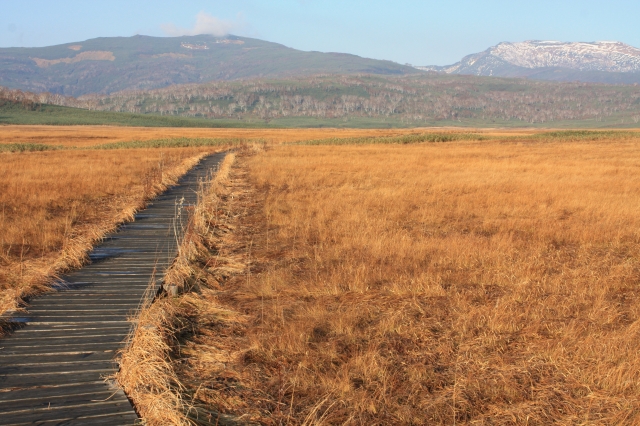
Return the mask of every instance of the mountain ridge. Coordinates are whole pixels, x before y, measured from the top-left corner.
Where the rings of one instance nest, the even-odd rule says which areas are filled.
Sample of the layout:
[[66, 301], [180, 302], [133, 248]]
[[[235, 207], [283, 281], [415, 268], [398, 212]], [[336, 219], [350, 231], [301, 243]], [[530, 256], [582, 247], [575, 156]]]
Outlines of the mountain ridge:
[[0, 85], [16, 89], [38, 92], [49, 92], [71, 96], [78, 96], [90, 93], [110, 93], [126, 90], [146, 90], [181, 84], [253, 78], [282, 78], [296, 75], [329, 74], [365, 74], [401, 75], [419, 73], [415, 68], [388, 61], [370, 59], [344, 53], [304, 52], [279, 44], [251, 38], [233, 36], [219, 37], [207, 35], [172, 37], [155, 37], [138, 35], [130, 37], [104, 37], [52, 46], [28, 48], [0, 48]]
[[465, 56], [457, 63], [446, 66], [437, 66], [415, 67], [421, 70], [441, 72], [449, 74], [507, 77], [522, 77], [543, 80], [592, 82], [616, 84], [633, 84], [640, 83], [640, 49], [617, 41], [581, 42], [568, 42], [531, 40], [522, 42], [502, 42], [481, 52]]

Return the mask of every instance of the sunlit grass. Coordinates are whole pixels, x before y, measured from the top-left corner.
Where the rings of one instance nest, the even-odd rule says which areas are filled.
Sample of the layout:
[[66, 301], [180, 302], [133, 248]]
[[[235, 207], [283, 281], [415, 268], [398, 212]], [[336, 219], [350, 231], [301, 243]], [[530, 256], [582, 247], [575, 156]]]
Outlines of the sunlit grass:
[[[454, 142], [443, 144], [341, 146], [278, 146], [244, 161], [252, 188], [249, 214], [238, 224], [244, 254], [255, 273], [236, 277], [210, 296], [213, 304], [247, 315], [246, 325], [205, 327], [190, 350], [188, 376], [212, 384], [200, 394], [222, 412], [246, 414], [269, 424], [530, 424], [571, 423], [634, 424], [638, 422], [640, 295], [636, 287], [640, 274], [640, 143], [629, 138], [566, 142], [565, 138], [584, 135], [560, 134], [561, 143], [541, 136], [541, 141]], [[225, 348], [225, 368], [205, 360], [210, 348]], [[224, 378], [243, 394], [241, 401], [227, 387], [214, 385]]]

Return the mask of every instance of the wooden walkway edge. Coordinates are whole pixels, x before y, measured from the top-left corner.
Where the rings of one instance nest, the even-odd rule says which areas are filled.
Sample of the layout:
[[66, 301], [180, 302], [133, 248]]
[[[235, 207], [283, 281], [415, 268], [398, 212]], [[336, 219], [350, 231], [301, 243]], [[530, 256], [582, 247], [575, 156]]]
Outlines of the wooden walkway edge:
[[147, 208], [137, 214], [134, 221], [124, 225], [104, 239], [90, 254], [92, 263], [77, 271], [66, 275], [54, 286], [55, 290], [31, 301], [26, 314], [16, 314], [8, 320], [18, 329], [0, 342], [0, 425], [132, 425], [138, 423], [138, 416], [124, 393], [103, 379], [119, 369], [114, 357], [123, 346], [132, 326], [128, 319], [136, 313], [152, 280], [157, 288], [176, 255], [188, 215], [186, 208], [196, 203], [199, 182], [218, 166], [226, 154], [220, 153], [207, 157], [180, 179], [178, 183], [150, 202]]

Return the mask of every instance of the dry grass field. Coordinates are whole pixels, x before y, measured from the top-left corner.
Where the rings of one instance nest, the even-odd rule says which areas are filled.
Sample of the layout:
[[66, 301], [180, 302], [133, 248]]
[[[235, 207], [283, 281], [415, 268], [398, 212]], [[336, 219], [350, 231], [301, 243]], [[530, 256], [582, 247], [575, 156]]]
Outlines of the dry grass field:
[[[146, 129], [142, 128], [3, 126], [0, 143], [30, 143], [85, 147], [113, 142], [177, 137], [258, 139], [271, 144], [239, 153], [228, 181], [219, 182], [201, 212], [198, 238], [186, 241], [193, 246], [172, 278], [197, 291], [164, 301], [159, 310], [145, 313], [158, 328], [137, 328], [151, 343], [142, 347], [152, 364], [142, 364], [131, 354], [132, 389], [148, 401], [149, 424], [180, 423], [180, 404], [197, 407], [202, 425], [213, 412], [267, 425], [392, 424], [640, 424], [640, 230], [640, 136], [544, 139], [539, 137], [490, 140], [491, 136], [533, 135], [528, 131], [482, 131], [488, 140], [400, 145], [279, 145], [284, 142], [369, 136], [397, 136], [426, 130], [358, 130]], [[91, 245], [207, 153], [222, 148], [203, 147], [112, 150], [74, 150], [0, 154], [0, 312], [13, 308], [21, 296], [41, 291], [55, 274], [80, 265]], [[152, 358], [147, 351], [154, 344], [159, 349]]]
[[[96, 126], [28, 126], [6, 125], [0, 127], [0, 143], [27, 143], [48, 144], [61, 146], [86, 147], [109, 143], [136, 140], [143, 140], [177, 138], [227, 138], [260, 139], [273, 143], [293, 142], [306, 140], [332, 138], [344, 138], [370, 136], [391, 136], [407, 134], [440, 131], [461, 131], [453, 129], [405, 129], [383, 130], [351, 129], [241, 129], [179, 128], [152, 128], [130, 127]], [[522, 130], [482, 130], [474, 130], [474, 132], [501, 135], [509, 135], [530, 134], [534, 131]]]
[[0, 144], [25, 144], [52, 145], [74, 149], [67, 151], [19, 153], [0, 152], [0, 289], [3, 293], [0, 299], [0, 314], [15, 307], [20, 296], [39, 291], [57, 273], [79, 265], [92, 244], [117, 223], [130, 217], [132, 212], [143, 205], [145, 199], [153, 195], [179, 175], [203, 153], [221, 149], [208, 147], [193, 149], [130, 149], [125, 156], [119, 151], [83, 151], [83, 148], [123, 141], [181, 138], [256, 139], [272, 143], [334, 137], [389, 136], [411, 133], [410, 131], [310, 129], [306, 130], [201, 129], [116, 127], [102, 126], [0, 126]]
[[264, 424], [527, 424], [640, 424], [640, 201], [640, 138], [583, 142], [463, 142], [392, 146], [278, 146], [237, 161], [229, 202], [232, 234], [219, 244], [204, 269], [239, 258], [251, 266], [245, 273], [232, 274], [222, 286], [202, 291], [200, 303], [188, 295], [174, 304], [188, 306], [198, 332], [184, 331], [174, 365], [195, 404]]
[[216, 150], [211, 148], [94, 150], [90, 151], [79, 150], [23, 153], [0, 153], [0, 289], [2, 293], [0, 300], [0, 313], [15, 307], [20, 297], [42, 290], [55, 274], [81, 264], [92, 245], [117, 224], [131, 218], [135, 210], [143, 206], [146, 200], [173, 182], [207, 152]]

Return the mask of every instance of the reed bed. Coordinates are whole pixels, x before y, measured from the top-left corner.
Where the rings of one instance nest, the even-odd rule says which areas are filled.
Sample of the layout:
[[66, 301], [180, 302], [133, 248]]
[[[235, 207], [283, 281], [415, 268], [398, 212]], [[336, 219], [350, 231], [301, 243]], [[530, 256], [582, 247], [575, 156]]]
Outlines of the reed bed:
[[350, 145], [385, 144], [410, 144], [430, 142], [447, 142], [469, 140], [481, 141], [493, 137], [477, 133], [465, 133], [457, 131], [453, 131], [446, 133], [438, 133], [432, 132], [395, 136], [379, 137], [369, 137], [333, 138], [312, 140], [297, 142], [301, 145]]
[[640, 424], [640, 361], [640, 293], [637, 288], [640, 276], [640, 144], [635, 137], [585, 141], [457, 142], [442, 144], [346, 146], [279, 146], [239, 161], [235, 187], [235, 244], [228, 251], [243, 256], [250, 270], [230, 275], [219, 290], [205, 295], [220, 309], [240, 315], [243, 321], [220, 321], [216, 318], [192, 328], [173, 364], [197, 403], [207, 403], [212, 410], [264, 424], [531, 424]]
[[18, 152], [22, 153], [23, 152], [48, 151], [54, 150], [63, 149], [63, 147], [52, 145], [32, 143], [8, 143], [6, 144], [0, 144], [0, 153], [4, 152], [8, 152], [13, 153]]
[[0, 135], [0, 144], [26, 144], [30, 143], [72, 147], [87, 147], [135, 140], [140, 141], [180, 138], [237, 139], [256, 140], [261, 139], [271, 143], [285, 143], [334, 138], [383, 137], [388, 137], [430, 132], [441, 133], [445, 130], [449, 132], [481, 133], [487, 135], [529, 135], [537, 132], [532, 130], [504, 130], [500, 129], [468, 130], [461, 131], [453, 128], [447, 129], [342, 129], [323, 128], [297, 129], [232, 129], [218, 128], [214, 129], [200, 128], [155, 128], [133, 127], [103, 126], [31, 126], [2, 125]]
[[[185, 240], [164, 284], [179, 287], [179, 297], [162, 297], [142, 311], [117, 377], [149, 424], [316, 424], [640, 424], [639, 384], [640, 274], [640, 143], [637, 132], [475, 132], [443, 140], [450, 131], [397, 131], [229, 130], [189, 129], [184, 138], [257, 140], [256, 145], [242, 148], [233, 166], [229, 161], [202, 195]], [[78, 129], [76, 141], [60, 143], [67, 129], [59, 129], [59, 135], [38, 143], [66, 150], [0, 153], [0, 248], [0, 281], [3, 294], [0, 310], [13, 309], [21, 298], [42, 290], [56, 273], [81, 265], [93, 243], [192, 166], [204, 154], [224, 147], [193, 146], [167, 149], [162, 142], [173, 138], [147, 129], [97, 130], [94, 139], [83, 139], [88, 129]], [[73, 150], [69, 147], [112, 145], [121, 149]], [[325, 146], [278, 145], [307, 139]]]
[[[248, 140], [228, 138], [186, 138], [181, 138], [154, 139], [141, 141], [137, 140], [116, 142], [82, 147], [65, 145], [56, 145], [36, 143], [10, 143], [0, 144], [0, 153], [5, 152], [14, 153], [35, 152], [59, 150], [75, 150], [82, 149], [105, 150], [121, 149], [144, 148], [176, 148], [199, 147], [213, 147], [224, 146], [226, 147], [239, 146], [247, 143]], [[261, 142], [259, 139], [251, 143]]]
[[299, 145], [346, 145], [401, 144], [436, 143], [463, 141], [485, 141], [489, 140], [507, 142], [545, 141], [550, 142], [568, 142], [603, 141], [640, 139], [640, 131], [622, 131], [616, 130], [604, 131], [582, 130], [552, 131], [544, 131], [532, 133], [500, 132], [474, 132], [470, 133], [457, 130], [450, 130], [446, 132], [432, 130], [427, 132], [390, 136], [337, 137], [302, 141], [292, 143]]
[[640, 138], [640, 131], [633, 129], [628, 131], [612, 130], [599, 131], [597, 130], [578, 130], [550, 131], [534, 134], [537, 139], [549, 140], [565, 142], [586, 141], [610, 141], [614, 139], [623, 139]]
[[98, 145], [91, 147], [94, 149], [119, 149], [142, 148], [174, 148], [197, 147], [202, 147], [223, 146], [230, 147], [239, 146], [247, 143], [247, 140], [235, 138], [191, 138], [181, 137], [179, 138], [168, 138], [160, 139], [125, 141]]

